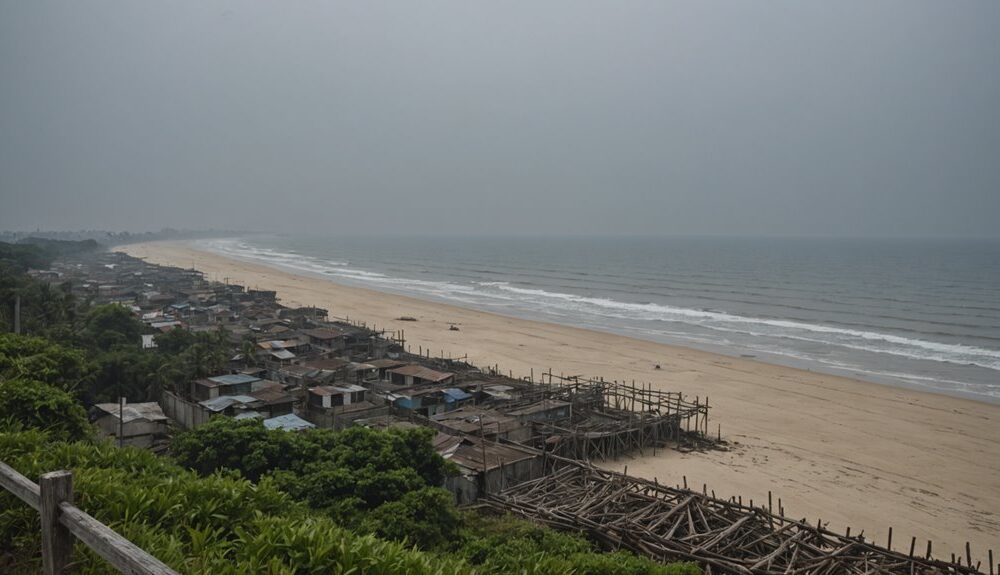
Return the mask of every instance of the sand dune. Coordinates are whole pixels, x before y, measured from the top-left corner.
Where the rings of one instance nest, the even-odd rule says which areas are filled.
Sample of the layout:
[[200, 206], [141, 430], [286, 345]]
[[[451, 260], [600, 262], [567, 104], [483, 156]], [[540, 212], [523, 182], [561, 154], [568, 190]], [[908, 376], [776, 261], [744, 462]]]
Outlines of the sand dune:
[[[711, 427], [732, 443], [731, 451], [689, 454], [658, 450], [657, 456], [608, 462], [609, 467], [670, 483], [706, 484], [720, 496], [739, 495], [745, 500], [766, 501], [769, 490], [780, 497], [788, 515], [829, 522], [829, 528], [841, 531], [849, 525], [884, 544], [890, 525], [894, 528], [894, 547], [908, 549], [912, 535], [922, 550], [931, 538], [936, 556], [963, 553], [966, 540], [971, 542], [974, 556], [985, 562], [987, 547], [1000, 551], [1000, 406], [892, 387], [570, 327], [518, 319], [332, 283], [201, 252], [181, 243], [153, 243], [125, 246], [121, 250], [157, 263], [194, 267], [215, 278], [277, 291], [284, 305], [316, 305], [329, 309], [333, 316], [358, 318], [388, 329], [405, 329], [410, 343], [455, 357], [466, 355], [478, 365], [497, 364], [519, 376], [552, 368], [553, 372], [648, 382], [663, 388], [708, 398], [713, 407]], [[396, 322], [399, 316], [414, 316], [418, 322]]]

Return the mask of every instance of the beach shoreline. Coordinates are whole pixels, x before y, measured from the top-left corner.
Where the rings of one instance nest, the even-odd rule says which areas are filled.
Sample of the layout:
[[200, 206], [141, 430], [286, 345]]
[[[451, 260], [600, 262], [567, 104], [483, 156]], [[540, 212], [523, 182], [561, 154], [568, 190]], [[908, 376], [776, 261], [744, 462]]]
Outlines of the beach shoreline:
[[[884, 545], [891, 525], [897, 549], [916, 537], [920, 546], [933, 539], [935, 555], [964, 552], [965, 541], [971, 542], [975, 557], [985, 556], [986, 549], [1000, 547], [1000, 405], [842, 377], [603, 332], [505, 316], [333, 282], [206, 252], [178, 241], [125, 245], [116, 249], [155, 263], [200, 269], [209, 278], [277, 291], [284, 305], [315, 305], [328, 309], [332, 316], [351, 317], [388, 330], [403, 329], [414, 350], [430, 348], [432, 355], [464, 356], [477, 365], [495, 365], [520, 377], [551, 368], [555, 373], [638, 381], [709, 400], [713, 407], [710, 428], [732, 443], [730, 451], [683, 454], [665, 449], [653, 457], [634, 457], [604, 464], [610, 468], [672, 484], [706, 485], [717, 494], [764, 502], [772, 491], [790, 516], [821, 520], [840, 532], [849, 526]], [[403, 315], [417, 318], [416, 322], [398, 321]]]

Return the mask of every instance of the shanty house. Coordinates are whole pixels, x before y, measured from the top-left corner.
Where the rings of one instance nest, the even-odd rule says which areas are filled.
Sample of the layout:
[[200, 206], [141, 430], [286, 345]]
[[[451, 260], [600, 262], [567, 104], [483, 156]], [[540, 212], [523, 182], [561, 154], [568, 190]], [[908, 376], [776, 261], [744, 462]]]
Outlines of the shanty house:
[[448, 372], [440, 372], [418, 364], [412, 364], [388, 370], [391, 382], [398, 385], [413, 386], [428, 384], [446, 385], [454, 382], [455, 374]]
[[471, 503], [484, 494], [496, 493], [508, 487], [540, 477], [544, 474], [542, 457], [536, 452], [514, 445], [484, 441], [480, 438], [467, 436], [463, 437], [442, 433], [438, 433], [433, 442], [434, 449], [445, 459], [457, 465], [460, 473], [446, 480], [444, 487], [454, 494], [459, 505]]
[[570, 418], [572, 414], [572, 405], [568, 402], [550, 399], [545, 399], [524, 407], [508, 411], [507, 414], [523, 422], [537, 422], [556, 421]]
[[458, 388], [443, 388], [439, 386], [431, 387], [414, 387], [401, 389], [390, 392], [387, 396], [397, 408], [414, 412], [429, 417], [439, 414], [449, 412], [474, 403], [474, 396]]
[[321, 386], [310, 389], [308, 393], [307, 409], [304, 417], [318, 426], [324, 428], [336, 428], [341, 429], [351, 425], [354, 420], [380, 416], [387, 416], [389, 412], [389, 407], [376, 398], [370, 398], [367, 389], [357, 385], [346, 384], [334, 386]]
[[293, 360], [297, 357], [297, 354], [308, 351], [308, 343], [305, 341], [292, 339], [290, 340], [274, 340], [259, 342], [256, 344], [263, 352], [268, 359], [274, 360], [282, 363]]
[[164, 439], [167, 433], [169, 420], [156, 402], [119, 405], [115, 403], [96, 404], [92, 411], [94, 423], [98, 428], [100, 436], [118, 438], [121, 433], [122, 444], [145, 448], [152, 447], [157, 440]]
[[480, 406], [474, 406], [469, 405], [461, 408], [437, 414], [430, 417], [442, 427], [452, 430], [456, 434], [483, 436], [491, 440], [504, 439], [515, 442], [526, 442], [530, 440], [532, 433], [531, 423], [520, 421], [513, 416]]
[[428, 417], [449, 411], [446, 396], [443, 392], [443, 388], [436, 386], [432, 387], [411, 387], [394, 391], [386, 395], [387, 399], [391, 401], [396, 408], [406, 411], [410, 411]]
[[342, 350], [346, 348], [344, 332], [336, 329], [327, 328], [312, 329], [302, 330], [300, 333], [306, 337], [310, 344], [328, 350]]
[[249, 393], [249, 396], [256, 399], [261, 403], [255, 409], [266, 417], [274, 417], [287, 414], [292, 413], [295, 399], [292, 395], [285, 391], [283, 386], [275, 382], [269, 382], [270, 385], [260, 387]]
[[448, 411], [460, 408], [465, 406], [474, 404], [475, 400], [473, 395], [459, 388], [447, 388], [442, 390], [442, 392]]
[[384, 358], [382, 359], [368, 360], [366, 363], [377, 370], [378, 378], [382, 380], [389, 380], [389, 376], [388, 371], [395, 368], [408, 365], [404, 362], [388, 358]]
[[260, 380], [260, 378], [243, 374], [229, 374], [198, 380], [192, 383], [191, 396], [199, 401], [213, 399], [222, 396], [247, 394], [251, 392], [253, 383]]
[[200, 406], [209, 411], [217, 414], [221, 414], [229, 416], [234, 416], [247, 411], [251, 411], [260, 413], [260, 409], [262, 402], [255, 397], [248, 395], [233, 395], [229, 396], [222, 396], [198, 402]]
[[342, 386], [320, 386], [309, 389], [309, 404], [310, 408], [326, 409], [359, 403], [366, 400], [367, 389], [363, 387], [355, 385], [344, 385]]

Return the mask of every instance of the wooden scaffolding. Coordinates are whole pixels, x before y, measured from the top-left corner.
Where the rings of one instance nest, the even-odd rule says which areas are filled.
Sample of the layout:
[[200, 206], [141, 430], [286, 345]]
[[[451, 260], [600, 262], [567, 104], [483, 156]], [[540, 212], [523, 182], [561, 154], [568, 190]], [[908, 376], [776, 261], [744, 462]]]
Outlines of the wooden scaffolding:
[[[891, 546], [881, 547], [861, 536], [841, 535], [802, 520], [794, 520], [777, 513], [770, 500], [767, 506], [744, 505], [736, 501], [717, 499], [703, 492], [668, 486], [560, 458], [548, 457], [545, 464], [553, 470], [548, 475], [484, 497], [487, 506], [560, 529], [585, 533], [609, 549], [626, 549], [662, 561], [686, 560], [699, 562], [708, 574], [769, 575], [807, 575], [854, 574], [890, 575], [935, 574], [969, 575], [982, 573], [977, 565], [971, 565], [971, 551], [966, 547], [966, 564], [960, 558], [945, 562], [932, 557], [930, 543], [925, 554], [916, 554], [916, 539], [911, 540], [908, 552], [894, 551]], [[994, 571], [990, 552], [990, 574]]]

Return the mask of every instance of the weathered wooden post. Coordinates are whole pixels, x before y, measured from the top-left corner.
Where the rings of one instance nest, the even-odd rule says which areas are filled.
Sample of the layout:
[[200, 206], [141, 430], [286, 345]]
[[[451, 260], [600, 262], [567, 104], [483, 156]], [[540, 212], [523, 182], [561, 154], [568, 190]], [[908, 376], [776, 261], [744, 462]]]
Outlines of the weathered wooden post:
[[40, 494], [40, 516], [42, 545], [43, 575], [62, 575], [64, 568], [69, 562], [72, 554], [73, 544], [73, 537], [69, 530], [59, 523], [60, 505], [63, 501], [72, 503], [72, 472], [63, 470], [44, 474], [40, 478], [39, 484]]

